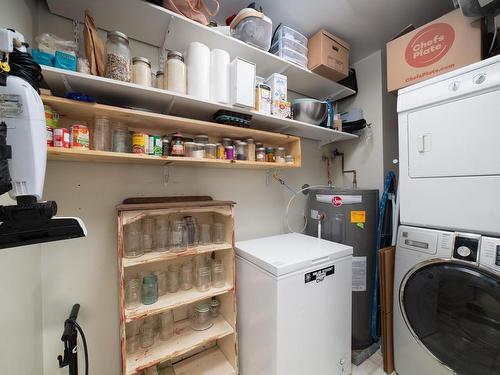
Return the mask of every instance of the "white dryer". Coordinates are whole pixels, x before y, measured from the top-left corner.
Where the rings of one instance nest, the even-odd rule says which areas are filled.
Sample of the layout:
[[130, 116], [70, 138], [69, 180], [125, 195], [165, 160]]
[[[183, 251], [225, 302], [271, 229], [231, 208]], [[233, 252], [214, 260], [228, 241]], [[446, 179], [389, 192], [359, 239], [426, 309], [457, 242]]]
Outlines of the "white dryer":
[[403, 89], [398, 92], [400, 189], [401, 220], [403, 224], [450, 230], [471, 231], [495, 236], [500, 235], [500, 142], [500, 55]]
[[477, 235], [401, 226], [398, 233], [395, 268], [394, 293], [394, 338], [395, 364], [397, 375], [496, 375], [500, 374], [500, 238], [494, 238]]

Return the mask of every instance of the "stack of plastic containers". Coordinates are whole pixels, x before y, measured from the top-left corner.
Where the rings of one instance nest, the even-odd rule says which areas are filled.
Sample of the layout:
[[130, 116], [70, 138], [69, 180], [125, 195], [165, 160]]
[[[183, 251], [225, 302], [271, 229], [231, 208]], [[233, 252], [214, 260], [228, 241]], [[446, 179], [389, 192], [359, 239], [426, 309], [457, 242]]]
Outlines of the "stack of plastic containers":
[[307, 46], [308, 40], [305, 36], [293, 29], [284, 25], [280, 25], [274, 35], [270, 52], [286, 60], [299, 65], [306, 68], [308, 59], [307, 56], [308, 51]]

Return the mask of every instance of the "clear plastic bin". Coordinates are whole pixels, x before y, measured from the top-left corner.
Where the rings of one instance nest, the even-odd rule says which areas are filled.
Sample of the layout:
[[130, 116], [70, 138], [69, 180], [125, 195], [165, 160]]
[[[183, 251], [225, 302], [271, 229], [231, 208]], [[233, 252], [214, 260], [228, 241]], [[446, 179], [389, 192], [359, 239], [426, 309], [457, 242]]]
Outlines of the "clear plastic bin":
[[281, 38], [275, 41], [271, 47], [271, 50], [281, 50], [285, 48], [292, 50], [303, 56], [307, 56], [308, 50], [307, 48], [293, 39], [288, 38], [284, 37], [286, 38]]
[[291, 49], [289, 49], [285, 47], [281, 48], [280, 49], [278, 44], [275, 48], [270, 50], [270, 53], [272, 53], [286, 60], [296, 64], [305, 68], [307, 67], [307, 65], [308, 59], [306, 55], [303, 55], [298, 53]]
[[272, 43], [274, 43], [279, 40], [284, 38], [289, 39], [295, 41], [303, 46], [307, 48], [308, 40], [308, 38], [291, 28], [283, 25], [280, 25], [276, 31], [273, 39]]

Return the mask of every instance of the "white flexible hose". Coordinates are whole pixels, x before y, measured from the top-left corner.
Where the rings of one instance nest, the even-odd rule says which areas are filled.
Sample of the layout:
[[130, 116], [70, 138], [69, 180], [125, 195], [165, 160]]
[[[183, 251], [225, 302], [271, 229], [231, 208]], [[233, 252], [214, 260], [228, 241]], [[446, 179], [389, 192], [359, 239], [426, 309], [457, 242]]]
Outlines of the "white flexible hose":
[[309, 186], [298, 191], [291, 197], [287, 205], [285, 212], [285, 222], [288, 230], [292, 233], [303, 233], [306, 228], [308, 220], [308, 215], [305, 215], [304, 218], [305, 222], [300, 232], [296, 232], [290, 227], [289, 218], [289, 210], [292, 202], [298, 195], [304, 191], [314, 189], [324, 188], [329, 189], [333, 189], [333, 187], [332, 186], [324, 185], [315, 185], [313, 186]]

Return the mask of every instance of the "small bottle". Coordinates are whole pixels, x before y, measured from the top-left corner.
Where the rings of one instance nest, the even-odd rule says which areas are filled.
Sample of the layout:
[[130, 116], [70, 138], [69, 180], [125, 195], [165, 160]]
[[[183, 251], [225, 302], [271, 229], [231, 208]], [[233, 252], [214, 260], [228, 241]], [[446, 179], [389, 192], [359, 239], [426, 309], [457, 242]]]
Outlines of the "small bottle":
[[250, 138], [246, 140], [246, 141], [248, 145], [248, 160], [251, 161], [255, 161], [256, 159], [256, 146], [253, 139], [251, 138]]

